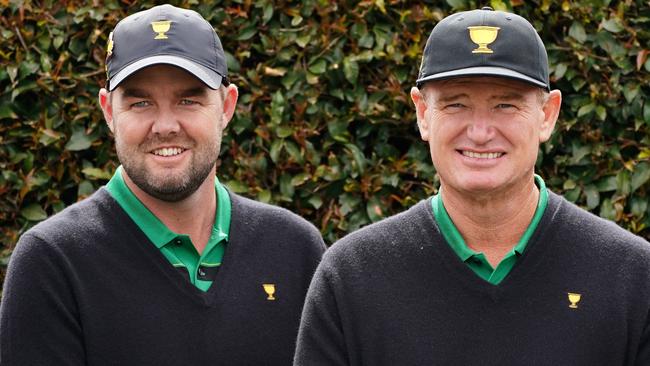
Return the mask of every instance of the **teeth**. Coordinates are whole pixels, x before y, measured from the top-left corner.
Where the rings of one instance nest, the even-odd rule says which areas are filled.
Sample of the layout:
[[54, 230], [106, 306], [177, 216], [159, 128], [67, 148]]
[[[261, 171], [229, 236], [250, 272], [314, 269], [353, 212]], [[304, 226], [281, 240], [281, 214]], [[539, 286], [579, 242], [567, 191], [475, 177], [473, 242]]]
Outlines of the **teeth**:
[[496, 153], [498, 152], [490, 153], [479, 153], [468, 151], [462, 151], [463, 155], [468, 157], [482, 159], [493, 159], [498, 158], [504, 154], [502, 153]]
[[153, 151], [154, 154], [160, 156], [165, 156], [165, 157], [177, 155], [183, 152], [184, 151], [180, 148], [161, 148], [163, 149], [158, 149]]

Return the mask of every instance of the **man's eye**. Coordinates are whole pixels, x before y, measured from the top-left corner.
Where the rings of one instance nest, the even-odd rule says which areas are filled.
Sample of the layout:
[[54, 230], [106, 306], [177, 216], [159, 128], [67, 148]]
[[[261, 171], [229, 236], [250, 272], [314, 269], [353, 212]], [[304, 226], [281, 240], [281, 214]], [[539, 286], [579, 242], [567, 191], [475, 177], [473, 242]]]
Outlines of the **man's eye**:
[[511, 104], [503, 103], [496, 105], [497, 110], [498, 109], [504, 109], [515, 108], [515, 106]]
[[193, 100], [187, 99], [182, 99], [180, 102], [181, 105], [192, 105], [197, 104], [199, 103]]
[[131, 104], [132, 107], [141, 108], [141, 107], [145, 107], [151, 105], [151, 103], [150, 102], [145, 100], [146, 101], [139, 101]]
[[466, 106], [461, 103], [453, 103], [446, 105], [445, 108], [453, 108], [451, 109], [463, 108]]

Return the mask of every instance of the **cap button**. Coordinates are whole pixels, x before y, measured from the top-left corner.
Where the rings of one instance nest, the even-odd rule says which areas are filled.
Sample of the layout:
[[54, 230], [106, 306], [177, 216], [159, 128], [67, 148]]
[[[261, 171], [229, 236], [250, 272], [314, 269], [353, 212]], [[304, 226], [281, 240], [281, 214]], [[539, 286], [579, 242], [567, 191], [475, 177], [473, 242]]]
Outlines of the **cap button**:
[[494, 10], [493, 8], [488, 6], [485, 6], [480, 9], [482, 10], [492, 11]]

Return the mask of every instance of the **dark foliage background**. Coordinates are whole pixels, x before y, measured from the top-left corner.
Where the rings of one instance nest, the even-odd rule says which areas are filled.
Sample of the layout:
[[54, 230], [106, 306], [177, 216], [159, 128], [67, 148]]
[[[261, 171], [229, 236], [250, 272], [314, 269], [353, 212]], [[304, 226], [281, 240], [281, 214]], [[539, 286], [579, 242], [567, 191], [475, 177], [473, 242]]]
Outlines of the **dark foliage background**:
[[[615, 1], [582, 0], [564, 1], [422, 1], [388, 0], [341, 1], [310, 0], [294, 1], [244, 0], [202, 2], [186, 0], [171, 3], [197, 10], [214, 25], [228, 53], [231, 78], [240, 88], [238, 110], [224, 139], [218, 176], [234, 191], [259, 200], [282, 205], [313, 221], [329, 243], [346, 233], [399, 211], [436, 192], [438, 182], [425, 144], [418, 138], [412, 104], [408, 93], [415, 80], [423, 46], [434, 24], [450, 12], [485, 6], [511, 10], [531, 20], [546, 43], [549, 53], [553, 87], [563, 90], [564, 107], [553, 139], [542, 147], [537, 168], [552, 189], [598, 215], [613, 220], [632, 232], [650, 239], [650, 101], [650, 2], [637, 0]], [[120, 18], [158, 3], [151, 1], [16, 1], [0, 0], [0, 264], [4, 267], [20, 234], [37, 222], [92, 193], [109, 179], [117, 165], [110, 135], [95, 99], [105, 80], [103, 65], [107, 36]]]

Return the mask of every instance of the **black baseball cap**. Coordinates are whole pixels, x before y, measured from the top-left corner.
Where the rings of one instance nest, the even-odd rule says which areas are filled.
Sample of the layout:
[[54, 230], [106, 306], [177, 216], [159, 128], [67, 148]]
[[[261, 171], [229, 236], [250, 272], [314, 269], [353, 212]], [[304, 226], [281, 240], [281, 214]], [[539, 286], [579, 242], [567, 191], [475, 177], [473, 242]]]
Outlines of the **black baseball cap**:
[[221, 42], [212, 26], [197, 12], [168, 5], [162, 5], [130, 15], [119, 22], [109, 36], [106, 64], [107, 80], [107, 89], [112, 92], [121, 82], [134, 73], [146, 67], [158, 64], [167, 64], [182, 68], [195, 76], [212, 89], [218, 89], [221, 84], [228, 85], [226, 59]]
[[456, 13], [441, 20], [434, 28], [427, 41], [416, 85], [420, 87], [424, 83], [428, 81], [468, 76], [492, 76], [516, 79], [549, 90], [548, 59], [545, 47], [535, 29], [527, 20], [516, 14], [494, 10], [488, 7], [482, 9]]

